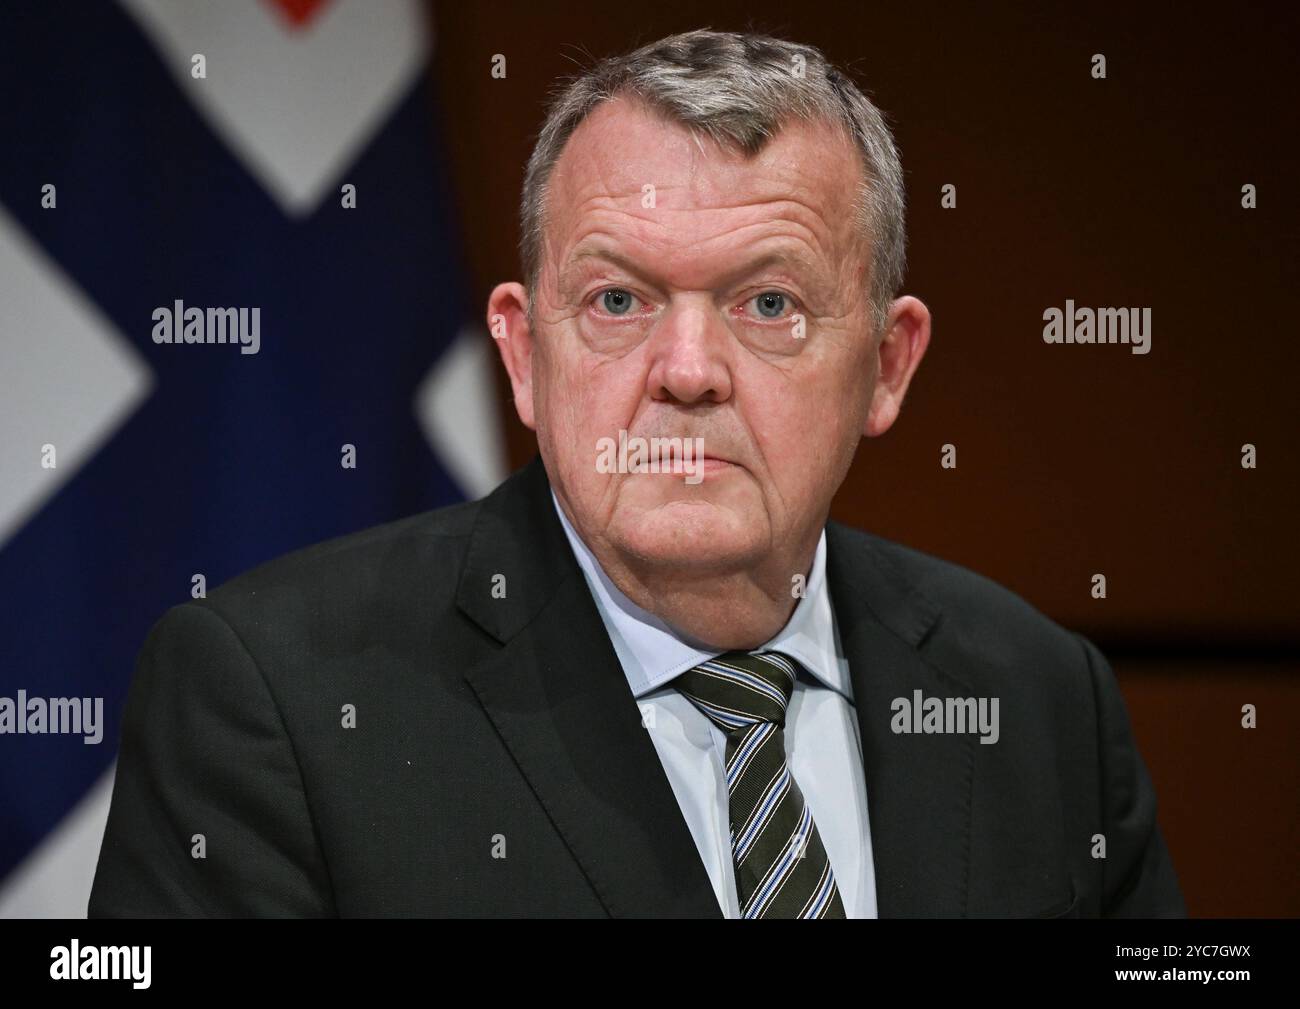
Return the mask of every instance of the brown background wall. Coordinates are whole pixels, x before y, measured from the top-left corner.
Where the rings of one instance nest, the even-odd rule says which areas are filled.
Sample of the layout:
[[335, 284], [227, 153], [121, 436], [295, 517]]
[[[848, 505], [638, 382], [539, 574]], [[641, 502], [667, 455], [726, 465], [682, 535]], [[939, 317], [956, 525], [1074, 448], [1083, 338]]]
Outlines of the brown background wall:
[[[1300, 624], [1297, 620], [1297, 376], [1300, 366], [1292, 294], [1297, 290], [1293, 55], [1300, 39], [1295, 21], [1221, 10], [1211, 20], [1176, 6], [1150, 11], [1024, 7], [954, 11], [922, 4], [794, 5], [760, 2], [535, 5], [434, 3], [440, 127], [452, 159], [478, 306], [496, 281], [518, 278], [515, 213], [524, 164], [555, 80], [601, 56], [677, 31], [701, 27], [764, 30], [816, 45], [854, 76], [891, 118], [907, 175], [910, 253], [906, 288], [934, 312], [934, 339], [899, 423], [886, 437], [864, 443], [834, 506], [834, 517], [971, 567], [1018, 592], [1053, 618], [1090, 635], [1112, 659], [1161, 802], [1161, 820], [1193, 915], [1300, 915], [1298, 770], [1300, 758]], [[1143, 357], [1122, 346], [1050, 346], [1042, 343], [1042, 311], [1072, 298], [1077, 305], [1152, 308], [1152, 350]], [[512, 463], [526, 462], [536, 445], [514, 417], [501, 376]], [[1259, 728], [1239, 727], [1244, 703], [1258, 705]], [[940, 209], [940, 186], [957, 185], [957, 209]], [[1106, 574], [1109, 598], [1091, 599], [1090, 577]], [[1240, 468], [1241, 445], [1257, 446], [1258, 469]], [[1244, 183], [1258, 187], [1258, 210], [1240, 208]], [[1106, 54], [1108, 79], [1090, 78], [1093, 53]], [[944, 443], [957, 447], [957, 469], [938, 465]], [[507, 78], [489, 76], [495, 53], [507, 56]]]

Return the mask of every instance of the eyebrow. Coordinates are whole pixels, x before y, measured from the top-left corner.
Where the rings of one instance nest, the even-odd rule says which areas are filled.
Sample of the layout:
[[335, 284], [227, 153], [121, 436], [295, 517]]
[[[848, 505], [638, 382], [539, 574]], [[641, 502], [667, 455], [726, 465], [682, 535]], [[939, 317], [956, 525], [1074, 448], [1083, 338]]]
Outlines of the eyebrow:
[[[637, 277], [645, 277], [644, 270], [633, 260], [615, 250], [602, 246], [593, 246], [583, 249], [580, 245], [578, 250], [572, 255], [560, 274], [560, 285], [563, 290], [568, 277], [585, 261], [595, 259], [606, 261]], [[723, 282], [732, 282], [773, 265], [781, 265], [802, 271], [812, 270], [812, 265], [808, 257], [789, 254], [785, 249], [776, 249], [757, 256], [728, 271]]]

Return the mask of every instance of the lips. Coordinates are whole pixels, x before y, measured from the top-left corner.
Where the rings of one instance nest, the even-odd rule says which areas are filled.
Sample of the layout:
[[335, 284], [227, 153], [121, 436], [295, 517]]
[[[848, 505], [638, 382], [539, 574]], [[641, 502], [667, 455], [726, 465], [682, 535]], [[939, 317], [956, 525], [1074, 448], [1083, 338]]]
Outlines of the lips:
[[735, 465], [732, 459], [712, 453], [691, 453], [688, 458], [686, 454], [678, 451], [675, 447], [660, 455], [661, 463], [669, 465], [676, 471], [686, 462], [693, 468], [702, 468], [706, 471], [712, 471]]
[[719, 474], [738, 467], [734, 459], [714, 451], [706, 451], [704, 436], [645, 435], [631, 435], [620, 430], [617, 440], [606, 437], [597, 442], [597, 468], [599, 472], [686, 474], [689, 483], [699, 482], [691, 477], [709, 474]]

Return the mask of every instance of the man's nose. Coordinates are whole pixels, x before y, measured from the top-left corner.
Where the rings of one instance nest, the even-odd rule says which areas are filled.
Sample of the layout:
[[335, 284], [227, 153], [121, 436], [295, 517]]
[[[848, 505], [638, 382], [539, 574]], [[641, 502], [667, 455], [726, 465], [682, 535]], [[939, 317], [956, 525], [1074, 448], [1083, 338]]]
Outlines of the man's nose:
[[652, 337], [652, 362], [648, 380], [650, 396], [657, 401], [674, 401], [684, 404], [726, 401], [732, 394], [730, 357], [732, 334], [712, 303], [697, 303], [672, 307], [660, 321]]

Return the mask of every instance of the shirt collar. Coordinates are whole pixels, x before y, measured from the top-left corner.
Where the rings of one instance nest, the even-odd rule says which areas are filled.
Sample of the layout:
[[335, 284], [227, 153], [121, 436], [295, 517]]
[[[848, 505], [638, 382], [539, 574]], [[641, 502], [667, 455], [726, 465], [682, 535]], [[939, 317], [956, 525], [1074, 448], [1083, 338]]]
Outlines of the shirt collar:
[[[698, 644], [632, 602], [613, 584], [568, 520], [552, 489], [552, 501], [579, 564], [583, 571], [614, 648], [636, 698], [660, 688], [690, 668], [716, 656], [719, 652], [699, 649]], [[784, 628], [761, 647], [765, 650], [778, 650], [794, 658], [818, 681], [853, 701], [852, 688], [847, 665], [839, 645], [833, 609], [825, 575], [827, 542], [823, 529], [803, 595]]]

